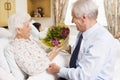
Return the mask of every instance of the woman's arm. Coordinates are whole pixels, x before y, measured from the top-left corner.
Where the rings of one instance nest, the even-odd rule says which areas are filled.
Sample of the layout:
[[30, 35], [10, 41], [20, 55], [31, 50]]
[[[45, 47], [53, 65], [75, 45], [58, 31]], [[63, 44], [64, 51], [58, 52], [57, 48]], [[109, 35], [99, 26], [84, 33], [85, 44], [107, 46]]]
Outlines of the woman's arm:
[[49, 60], [52, 61], [57, 55], [62, 48], [63, 47], [54, 47], [53, 49], [48, 55]]

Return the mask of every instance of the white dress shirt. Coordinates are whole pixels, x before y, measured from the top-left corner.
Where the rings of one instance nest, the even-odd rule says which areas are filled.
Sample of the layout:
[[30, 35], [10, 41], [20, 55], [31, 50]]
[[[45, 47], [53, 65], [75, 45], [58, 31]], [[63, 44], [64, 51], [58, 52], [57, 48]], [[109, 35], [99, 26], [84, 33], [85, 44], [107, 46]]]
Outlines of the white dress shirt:
[[[88, 31], [83, 32], [83, 38], [81, 46], [78, 57], [76, 64], [77, 66], [76, 70], [75, 68], [61, 68], [59, 73], [58, 74], [59, 76], [67, 79], [68, 80], [113, 80], [114, 69], [115, 57], [118, 48], [114, 48], [117, 46], [116, 43], [115, 39], [114, 38], [104, 27], [97, 23], [94, 26], [87, 30]], [[79, 36], [81, 33], [78, 34], [78, 35]], [[76, 42], [77, 44], [77, 39]], [[74, 48], [73, 49], [74, 51]]]

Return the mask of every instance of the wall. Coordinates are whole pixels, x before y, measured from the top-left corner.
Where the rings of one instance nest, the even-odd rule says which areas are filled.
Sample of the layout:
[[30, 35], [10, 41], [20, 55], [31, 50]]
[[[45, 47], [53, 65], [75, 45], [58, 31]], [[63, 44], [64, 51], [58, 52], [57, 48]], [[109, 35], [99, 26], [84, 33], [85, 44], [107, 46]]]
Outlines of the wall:
[[[53, 14], [52, 7], [54, 6], [50, 5], [51, 7], [50, 11], [51, 9], [50, 13], [50, 17], [40, 18], [31, 18], [34, 20], [41, 23], [41, 25], [45, 27], [49, 27], [53, 25]], [[27, 3], [28, 0], [15, 0], [15, 5], [14, 9], [15, 7], [15, 12], [20, 13], [27, 13], [28, 12]], [[0, 16], [0, 20], [2, 20], [2, 22], [5, 17], [5, 13], [7, 14], [5, 11], [3, 17], [4, 15], [4, 18], [1, 18]], [[5, 25], [1, 24], [1, 21], [0, 23], [1, 25], [0, 26], [7, 26], [7, 24], [3, 24]], [[6, 16], [7, 18], [5, 21], [7, 21], [8, 17], [10, 16]], [[52, 0], [50, 0], [51, 5], [52, 4]], [[4, 1], [6, 0], [2, 0]], [[1, 1], [0, 0], [0, 2], [1, 2]], [[2, 4], [3, 4], [3, 3], [2, 2]], [[0, 8], [1, 8], [1, 7], [0, 6]], [[0, 14], [1, 14], [1, 13], [0, 12]]]
[[15, 0], [0, 0], [0, 26], [3, 27], [7, 26], [7, 23], [9, 16], [15, 12]]
[[51, 9], [50, 4], [50, 0], [35, 0], [33, 1], [34, 7], [34, 9], [38, 7], [42, 7], [43, 9], [44, 15], [45, 13], [45, 17], [50, 17], [50, 9], [51, 11], [50, 7]]
[[27, 12], [27, 0], [16, 0], [16, 12], [21, 13]]
[[50, 0], [51, 5], [49, 6], [51, 7], [50, 11], [51, 9], [50, 13], [50, 17], [46, 17], [38, 18], [31, 18], [34, 20], [41, 23], [42, 27], [51, 27], [53, 24], [53, 16], [54, 18], [53, 13], [53, 4], [52, 6], [53, 0]]
[[50, 0], [27, 0], [28, 14], [29, 12], [31, 16], [34, 17], [36, 15], [33, 14], [35, 10], [37, 10], [38, 7], [41, 7], [43, 9], [44, 17], [50, 17], [51, 6], [50, 5]]
[[33, 14], [33, 9], [34, 11], [33, 6], [34, 8], [32, 1], [31, 0], [27, 0], [27, 10], [29, 14]]

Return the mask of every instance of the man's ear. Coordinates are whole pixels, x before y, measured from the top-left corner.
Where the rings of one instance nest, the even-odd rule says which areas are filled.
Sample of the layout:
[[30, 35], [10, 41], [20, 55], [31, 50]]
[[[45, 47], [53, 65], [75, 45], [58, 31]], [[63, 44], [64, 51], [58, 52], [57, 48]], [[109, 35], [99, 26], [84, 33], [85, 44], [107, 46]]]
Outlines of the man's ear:
[[87, 18], [87, 15], [85, 13], [82, 18], [85, 19]]
[[82, 21], [85, 22], [87, 20], [88, 16], [89, 15], [84, 14], [82, 17]]

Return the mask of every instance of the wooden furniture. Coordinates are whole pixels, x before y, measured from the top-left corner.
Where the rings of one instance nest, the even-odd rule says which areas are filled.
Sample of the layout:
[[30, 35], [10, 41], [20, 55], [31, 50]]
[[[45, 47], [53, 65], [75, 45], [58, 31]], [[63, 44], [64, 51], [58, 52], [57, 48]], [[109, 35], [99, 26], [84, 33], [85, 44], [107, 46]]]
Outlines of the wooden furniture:
[[15, 12], [15, 0], [0, 0], [0, 27], [4, 27], [7, 26], [8, 17], [13, 13]]
[[[51, 0], [27, 0], [27, 5], [28, 13], [33, 17], [39, 17], [37, 18], [42, 17], [50, 17], [51, 15]], [[40, 15], [39, 16], [39, 14], [40, 14]]]

